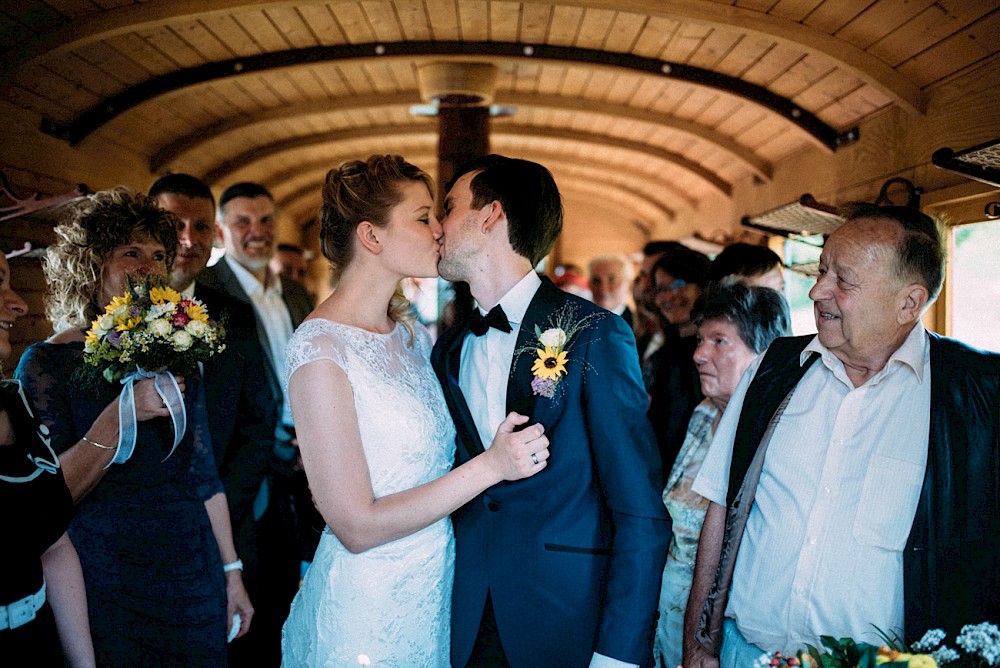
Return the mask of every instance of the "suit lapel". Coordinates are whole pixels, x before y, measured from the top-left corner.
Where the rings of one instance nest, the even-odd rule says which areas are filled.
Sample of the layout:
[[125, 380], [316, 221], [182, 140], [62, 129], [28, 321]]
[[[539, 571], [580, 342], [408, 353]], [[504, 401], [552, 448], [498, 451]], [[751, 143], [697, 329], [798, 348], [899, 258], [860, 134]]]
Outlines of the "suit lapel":
[[537, 345], [535, 330], [536, 325], [543, 331], [549, 327], [548, 317], [563, 303], [563, 293], [547, 278], [543, 277], [542, 282], [531, 301], [521, 324], [511, 365], [506, 398], [506, 412], [514, 412], [533, 417], [536, 400], [536, 396], [531, 389], [531, 383], [534, 377], [532, 370], [535, 356], [533, 352], [517, 353], [528, 347], [534, 349]]
[[459, 436], [470, 458], [482, 453], [485, 449], [459, 384], [460, 357], [463, 343], [468, 332], [467, 323], [456, 327], [457, 331], [446, 342], [440, 365], [437, 370], [439, 379]]

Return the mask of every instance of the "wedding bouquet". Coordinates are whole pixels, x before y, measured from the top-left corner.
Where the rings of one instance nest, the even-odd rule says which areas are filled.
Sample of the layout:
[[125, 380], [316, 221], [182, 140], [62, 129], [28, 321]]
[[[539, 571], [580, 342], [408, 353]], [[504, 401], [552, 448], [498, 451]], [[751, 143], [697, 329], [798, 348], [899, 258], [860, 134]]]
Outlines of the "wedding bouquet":
[[879, 631], [886, 641], [885, 645], [878, 647], [846, 638], [837, 639], [827, 636], [821, 637], [822, 644], [829, 652], [822, 652], [810, 645], [806, 645], [807, 650], [790, 657], [783, 657], [780, 651], [771, 656], [762, 655], [754, 668], [791, 666], [809, 668], [874, 668], [878, 666], [906, 666], [910, 668], [934, 668], [947, 666], [951, 668], [983, 668], [1000, 666], [1000, 630], [995, 624], [984, 622], [977, 625], [964, 625], [955, 642], [962, 652], [943, 644], [947, 634], [941, 629], [928, 630], [920, 640], [908, 647], [897, 637], [892, 638]]
[[137, 420], [133, 383], [144, 378], [154, 377], [154, 386], [172, 420], [174, 436], [173, 446], [163, 461], [170, 457], [180, 442], [186, 430], [186, 413], [182, 393], [172, 373], [189, 374], [197, 367], [197, 363], [225, 350], [223, 327], [210, 320], [204, 305], [197, 299], [184, 297], [165, 283], [162, 278], [147, 275], [135, 283], [129, 278], [125, 294], [113, 298], [100, 316], [93, 321], [85, 339], [84, 360], [88, 364], [101, 369], [100, 375], [110, 383], [121, 382], [124, 387], [119, 398], [120, 434], [115, 454], [110, 463], [124, 464], [131, 456], [135, 447], [137, 432]]
[[93, 321], [86, 335], [83, 357], [87, 363], [102, 368], [102, 376], [108, 381], [114, 383], [137, 371], [189, 373], [202, 361], [225, 349], [223, 328], [209, 319], [205, 306], [196, 298], [186, 299], [156, 276], [147, 276], [138, 282], [128, 281], [128, 287], [124, 295], [114, 297], [103, 314]]

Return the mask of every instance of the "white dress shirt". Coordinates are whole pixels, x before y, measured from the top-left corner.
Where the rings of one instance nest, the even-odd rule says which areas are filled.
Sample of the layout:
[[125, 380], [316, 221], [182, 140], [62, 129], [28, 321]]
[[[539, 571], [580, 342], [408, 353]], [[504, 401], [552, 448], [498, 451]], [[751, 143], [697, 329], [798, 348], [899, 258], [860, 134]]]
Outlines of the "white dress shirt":
[[506, 398], [509, 375], [521, 323], [533, 297], [542, 282], [535, 272], [530, 271], [502, 297], [499, 303], [507, 317], [513, 331], [506, 333], [491, 327], [481, 336], [468, 334], [463, 343], [460, 360], [459, 383], [485, 449], [489, 447], [498, 427], [506, 416]]
[[[882, 370], [856, 389], [848, 378], [843, 363], [814, 338], [800, 356], [800, 364], [814, 351], [821, 355], [799, 383], [772, 436], [737, 559], [726, 614], [734, 620], [746, 639], [768, 652], [799, 650], [807, 643], [820, 647], [820, 635], [848, 636], [874, 644], [883, 643], [875, 629], [901, 634], [904, 620], [902, 553], [912, 525], [926, 468], [930, 412], [929, 338], [919, 322]], [[760, 364], [761, 356], [747, 370], [732, 396], [693, 489], [717, 504], [726, 505], [731, 455], [740, 412], [747, 389]]]
[[263, 327], [268, 339], [268, 349], [264, 351], [269, 359], [282, 391], [282, 424], [289, 426], [294, 425], [287, 393], [287, 385], [284, 381], [286, 350], [287, 344], [293, 332], [291, 317], [282, 295], [281, 283], [277, 276], [267, 288], [249, 271], [237, 262], [224, 255], [222, 259], [229, 265], [241, 286], [250, 299], [258, 319]]
[[[506, 333], [491, 327], [481, 337], [469, 333], [464, 340], [460, 359], [459, 384], [484, 447], [489, 448], [498, 427], [506, 416], [506, 399], [509, 376], [517, 340], [524, 317], [530, 303], [541, 284], [541, 280], [534, 271], [530, 271], [498, 301], [512, 328], [512, 332]], [[633, 665], [596, 653], [592, 657], [590, 668], [624, 668]], [[480, 314], [487, 315], [481, 308]]]

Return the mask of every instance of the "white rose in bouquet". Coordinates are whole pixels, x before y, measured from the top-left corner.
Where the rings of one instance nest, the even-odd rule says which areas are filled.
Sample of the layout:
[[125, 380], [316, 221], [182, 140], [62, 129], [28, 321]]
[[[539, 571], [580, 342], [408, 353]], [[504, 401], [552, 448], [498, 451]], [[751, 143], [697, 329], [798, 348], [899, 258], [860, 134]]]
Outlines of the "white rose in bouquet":
[[193, 343], [193, 337], [185, 330], [181, 329], [176, 331], [171, 337], [171, 342], [175, 351], [184, 351], [189, 349]]
[[148, 326], [148, 331], [155, 336], [162, 338], [169, 337], [173, 331], [173, 326], [171, 322], [165, 318], [159, 318], [150, 322]]
[[185, 326], [185, 330], [194, 337], [195, 337], [203, 340], [209, 331], [209, 326], [204, 321], [196, 320], [190, 320]]

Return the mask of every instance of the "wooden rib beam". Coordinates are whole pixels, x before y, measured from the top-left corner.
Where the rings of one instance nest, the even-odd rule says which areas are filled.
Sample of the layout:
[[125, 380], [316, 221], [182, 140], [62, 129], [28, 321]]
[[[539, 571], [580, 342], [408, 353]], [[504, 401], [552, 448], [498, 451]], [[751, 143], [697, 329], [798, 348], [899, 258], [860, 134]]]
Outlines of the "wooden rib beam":
[[[881, 60], [844, 40], [802, 24], [758, 11], [702, 0], [618, 0], [520, 0], [524, 4], [600, 8], [705, 24], [749, 32], [829, 59], [879, 90], [910, 113], [923, 114], [927, 108], [927, 96], [916, 84]], [[39, 61], [52, 54], [59, 54], [117, 35], [164, 26], [178, 20], [193, 20], [238, 11], [300, 4], [294, 0], [280, 0], [272, 2], [245, 2], [241, 0], [152, 0], [90, 15], [68, 23], [8, 52], [0, 71], [0, 86], [22, 66]], [[332, 0], [328, 4], [335, 8], [339, 1]]]
[[[272, 121], [286, 121], [298, 118], [350, 110], [388, 108], [413, 105], [420, 101], [418, 90], [388, 95], [369, 95], [330, 100], [314, 101], [288, 106], [283, 106], [225, 119], [197, 129], [157, 150], [150, 160], [150, 171], [155, 174], [170, 169], [187, 154], [197, 152], [208, 142], [224, 134]], [[594, 113], [675, 130], [707, 142], [727, 152], [732, 158], [741, 162], [754, 174], [766, 180], [773, 177], [773, 165], [749, 148], [736, 142], [734, 138], [692, 121], [629, 106], [553, 95], [528, 94], [510, 91], [497, 91], [496, 104], [566, 111], [583, 114]]]
[[[717, 175], [698, 163], [678, 154], [637, 142], [601, 135], [569, 130], [502, 123], [498, 123], [493, 126], [492, 137], [515, 135], [529, 137], [541, 137], [628, 151], [645, 157], [660, 160], [696, 175], [721, 194], [727, 197], [731, 196], [732, 186]], [[250, 149], [228, 159], [207, 171], [203, 179], [211, 185], [225, 178], [230, 174], [251, 164], [280, 153], [317, 145], [360, 139], [381, 138], [392, 136], [433, 135], [436, 139], [437, 127], [415, 126], [376, 126], [365, 128], [329, 132], [289, 139]]]
[[856, 129], [839, 132], [808, 111], [762, 86], [706, 69], [628, 54], [555, 45], [531, 45], [510, 42], [412, 41], [316, 47], [279, 51], [215, 62], [175, 71], [146, 80], [100, 102], [64, 125], [43, 118], [41, 130], [75, 146], [111, 120], [144, 102], [195, 84], [246, 74], [305, 64], [371, 58], [415, 57], [420, 56], [476, 58], [523, 58], [580, 63], [592, 66], [627, 70], [668, 77], [732, 94], [767, 109], [802, 129], [818, 145], [831, 151], [846, 143], [852, 143], [857, 137]]

